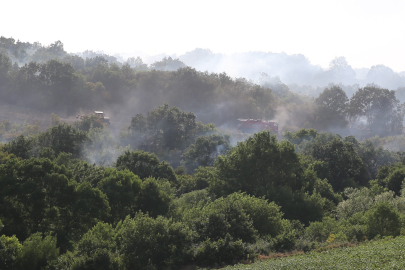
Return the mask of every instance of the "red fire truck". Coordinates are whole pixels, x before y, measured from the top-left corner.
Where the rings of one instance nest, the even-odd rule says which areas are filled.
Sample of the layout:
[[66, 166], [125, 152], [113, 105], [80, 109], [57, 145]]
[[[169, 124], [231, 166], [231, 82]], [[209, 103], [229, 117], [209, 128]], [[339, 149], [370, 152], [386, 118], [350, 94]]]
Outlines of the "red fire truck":
[[266, 130], [268, 131], [272, 131], [276, 133], [278, 133], [278, 124], [277, 122], [259, 119], [238, 119], [239, 122], [240, 120], [240, 124], [238, 125], [238, 129], [244, 133], [254, 133]]

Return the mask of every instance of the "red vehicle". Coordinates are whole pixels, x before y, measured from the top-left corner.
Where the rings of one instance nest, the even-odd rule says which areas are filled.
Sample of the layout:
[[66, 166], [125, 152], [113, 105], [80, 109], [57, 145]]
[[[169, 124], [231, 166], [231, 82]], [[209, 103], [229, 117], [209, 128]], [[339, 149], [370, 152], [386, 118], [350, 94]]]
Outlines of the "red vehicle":
[[238, 129], [242, 131], [244, 133], [254, 133], [266, 130], [268, 131], [272, 131], [276, 133], [278, 133], [278, 124], [277, 122], [258, 119], [257, 120], [253, 119], [239, 119], [237, 120], [241, 122], [238, 126]]

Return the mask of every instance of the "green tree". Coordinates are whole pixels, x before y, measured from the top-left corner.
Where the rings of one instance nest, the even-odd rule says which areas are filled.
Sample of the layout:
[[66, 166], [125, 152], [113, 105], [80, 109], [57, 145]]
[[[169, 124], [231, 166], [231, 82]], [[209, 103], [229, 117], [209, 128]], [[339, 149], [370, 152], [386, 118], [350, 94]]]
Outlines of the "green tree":
[[168, 103], [156, 109], [149, 112], [145, 118], [143, 115], [138, 115], [132, 118], [131, 124], [128, 129], [132, 132], [132, 139], [135, 144], [134, 146], [144, 150], [157, 152], [161, 151], [177, 149], [185, 149], [195, 137], [197, 132], [197, 124], [195, 121], [196, 116], [192, 113], [186, 113], [175, 107], [169, 108]]
[[216, 158], [220, 155], [224, 155], [227, 151], [231, 149], [231, 146], [229, 141], [230, 137], [227, 135], [216, 134], [212, 134], [207, 136], [201, 136], [196, 139], [195, 143], [191, 145], [184, 151], [183, 156], [183, 160], [185, 165], [191, 170], [196, 168], [200, 166], [213, 166]]
[[352, 143], [344, 141], [338, 137], [334, 137], [330, 142], [325, 141], [325, 134], [319, 136], [310, 143], [305, 146], [304, 154], [310, 155], [316, 159], [327, 163], [329, 171], [330, 179], [328, 179], [335, 191], [342, 191], [346, 187], [361, 185], [366, 185], [369, 177], [363, 162], [357, 153]]
[[3, 188], [0, 192], [0, 216], [5, 226], [4, 231], [5, 235], [15, 235], [23, 240], [33, 233], [39, 232], [46, 233], [52, 231], [58, 235], [58, 246], [64, 251], [70, 246], [69, 241], [77, 239], [100, 220], [108, 220], [110, 209], [106, 195], [96, 188], [91, 187], [89, 182], [78, 183], [68, 179], [73, 175], [64, 166], [60, 167], [48, 159], [33, 159], [21, 160], [13, 159], [0, 166], [0, 184]]
[[88, 142], [88, 136], [85, 132], [76, 130], [73, 126], [66, 124], [60, 124], [62, 125], [55, 126], [42, 133], [37, 137], [36, 144], [39, 149], [46, 147], [51, 147], [55, 153], [55, 155], [59, 155], [60, 152], [70, 153], [76, 158], [83, 157], [84, 144]]
[[164, 161], [160, 162], [158, 158], [155, 154], [142, 151], [125, 151], [124, 155], [119, 156], [115, 164], [116, 168], [120, 170], [124, 170], [126, 169], [137, 175], [142, 179], [144, 179], [148, 177], [152, 177], [162, 179], [166, 179], [173, 184], [177, 184], [177, 179], [173, 169], [168, 163]]
[[203, 206], [197, 205], [191, 212], [186, 214], [185, 220], [189, 219], [193, 220], [194, 225], [202, 240], [208, 239], [215, 240], [225, 237], [227, 233], [235, 239], [241, 239], [245, 242], [253, 241], [258, 236], [266, 236], [275, 237], [283, 232], [283, 222], [282, 218], [283, 214], [278, 206], [273, 202], [269, 202], [262, 198], [258, 198], [241, 193], [234, 193], [224, 198], [220, 198]]
[[395, 97], [395, 91], [391, 91], [387, 89], [383, 89], [372, 86], [366, 86], [368, 87], [361, 88], [354, 94], [350, 101], [349, 111], [349, 115], [353, 118], [365, 117], [367, 121], [367, 125], [370, 130], [378, 134], [398, 134], [402, 133], [402, 124], [404, 116], [404, 111], [403, 107]]
[[123, 267], [117, 251], [116, 242], [114, 238], [116, 233], [112, 226], [108, 224], [99, 222], [82, 237], [78, 243], [76, 251], [72, 260], [70, 269], [81, 270], [95, 270], [99, 269], [106, 270], [114, 270], [123, 269]]
[[22, 135], [20, 135], [14, 140], [6, 144], [2, 147], [5, 152], [9, 153], [21, 158], [26, 159], [30, 158], [32, 155], [32, 149], [34, 145], [34, 141], [33, 140]]
[[126, 269], [159, 269], [178, 268], [186, 262], [189, 257], [188, 252], [190, 248], [191, 241], [189, 229], [184, 224], [171, 221], [160, 216], [155, 219], [149, 217], [145, 215], [138, 215], [133, 219], [125, 219], [118, 233], [118, 238], [120, 242], [120, 250]]
[[365, 214], [366, 223], [365, 221], [367, 236], [371, 239], [377, 235], [384, 236], [397, 236], [400, 234], [401, 224], [402, 226], [400, 216], [398, 212], [393, 205], [387, 202], [381, 202], [376, 204], [369, 210]]
[[61, 210], [66, 208], [67, 201], [73, 196], [74, 188], [66, 176], [68, 173], [65, 169], [54, 164], [47, 159], [33, 159], [17, 161], [17, 159], [13, 159], [0, 166], [0, 184], [3, 188], [0, 192], [0, 205], [1, 209], [0, 214], [5, 227], [4, 232], [7, 236], [15, 234], [18, 238], [23, 240], [29, 235], [38, 231], [46, 233], [53, 228], [57, 230], [62, 226], [61, 221]]
[[366, 167], [371, 179], [376, 179], [377, 175], [379, 169], [384, 166], [389, 166], [398, 162], [398, 158], [397, 154], [385, 149], [381, 146], [375, 147], [371, 140], [366, 140], [357, 145], [357, 151], [362, 160]]
[[316, 130], [312, 129], [302, 129], [295, 133], [288, 131], [287, 130], [284, 134], [284, 138], [294, 144], [299, 144], [305, 140], [309, 140], [308, 141], [316, 137], [318, 133]]
[[384, 166], [379, 169], [377, 176], [377, 180], [379, 184], [383, 187], [385, 187], [395, 192], [395, 194], [399, 196], [401, 192], [405, 178], [405, 167], [403, 164], [399, 163], [398, 164], [389, 166]]
[[286, 141], [278, 143], [275, 136], [270, 136], [270, 132], [262, 132], [255, 134], [244, 142], [241, 142], [229, 152], [229, 156], [219, 156], [215, 165], [217, 169], [217, 177], [212, 180], [209, 188], [211, 192], [220, 196], [230, 194], [234, 192], [241, 191], [251, 195], [260, 196], [266, 195], [271, 191], [280, 186], [284, 186], [288, 188], [295, 188], [299, 184], [299, 177], [302, 171], [298, 156], [295, 152], [294, 145]]
[[22, 247], [16, 236], [8, 237], [6, 235], [2, 235], [1, 237], [0, 235], [0, 268], [6, 270], [16, 270], [18, 269], [17, 264], [17, 259], [20, 255]]
[[316, 126], [321, 129], [325, 130], [338, 127], [343, 128], [347, 126], [348, 122], [346, 119], [347, 108], [349, 99], [348, 98], [345, 91], [344, 91], [338, 86], [333, 86], [330, 88], [325, 88], [324, 90], [315, 101], [319, 106], [317, 110], [317, 118], [315, 121]]
[[160, 215], [165, 215], [169, 210], [170, 205], [174, 195], [173, 189], [170, 187], [170, 183], [164, 180], [157, 180], [153, 178], [146, 178], [142, 183], [140, 192], [136, 200], [136, 204], [141, 211], [148, 214], [153, 217]]
[[103, 179], [99, 182], [98, 182], [97, 186], [103, 193], [107, 195], [110, 208], [111, 206], [111, 220], [113, 224], [115, 224], [124, 219], [128, 215], [133, 217], [139, 208], [136, 204], [136, 200], [141, 190], [141, 181], [138, 177], [128, 170], [118, 171], [112, 168], [106, 168]]
[[17, 262], [18, 269], [26, 270], [30, 269], [39, 270], [44, 269], [49, 264], [53, 261], [57, 259], [59, 255], [59, 250], [56, 246], [56, 237], [48, 235], [44, 237], [42, 237], [41, 233], [35, 233], [23, 242], [22, 246], [21, 251], [18, 255]]

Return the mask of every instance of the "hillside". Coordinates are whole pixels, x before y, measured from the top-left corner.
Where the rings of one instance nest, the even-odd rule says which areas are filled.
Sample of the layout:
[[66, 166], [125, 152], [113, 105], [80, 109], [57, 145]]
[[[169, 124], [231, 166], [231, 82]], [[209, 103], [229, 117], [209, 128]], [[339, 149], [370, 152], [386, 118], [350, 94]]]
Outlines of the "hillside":
[[356, 247], [347, 247], [320, 252], [314, 251], [306, 254], [262, 261], [247, 265], [240, 264], [223, 268], [225, 270], [244, 270], [279, 269], [405, 269], [405, 237], [401, 236], [393, 239], [391, 238], [383, 240], [366, 243]]

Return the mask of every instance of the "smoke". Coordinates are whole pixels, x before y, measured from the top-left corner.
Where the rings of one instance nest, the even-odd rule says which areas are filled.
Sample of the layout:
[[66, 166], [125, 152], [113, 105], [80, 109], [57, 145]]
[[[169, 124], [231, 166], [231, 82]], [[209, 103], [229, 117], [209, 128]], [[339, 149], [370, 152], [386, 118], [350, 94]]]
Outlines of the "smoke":
[[210, 50], [196, 49], [178, 57], [187, 65], [193, 67], [200, 71], [216, 72], [217, 73], [225, 72], [232, 77], [243, 77], [259, 83], [260, 73], [264, 72], [273, 77], [278, 76], [286, 85], [295, 84], [300, 86], [315, 87], [323, 87], [330, 83], [349, 85], [358, 84], [361, 88], [371, 83], [375, 83], [384, 88], [395, 89], [405, 85], [405, 72], [396, 73], [390, 68], [383, 65], [353, 69], [343, 56], [331, 60], [329, 69], [324, 69], [319, 66], [311, 64], [310, 60], [301, 54], [289, 55], [285, 53], [257, 52], [250, 52], [227, 55], [214, 53]]

